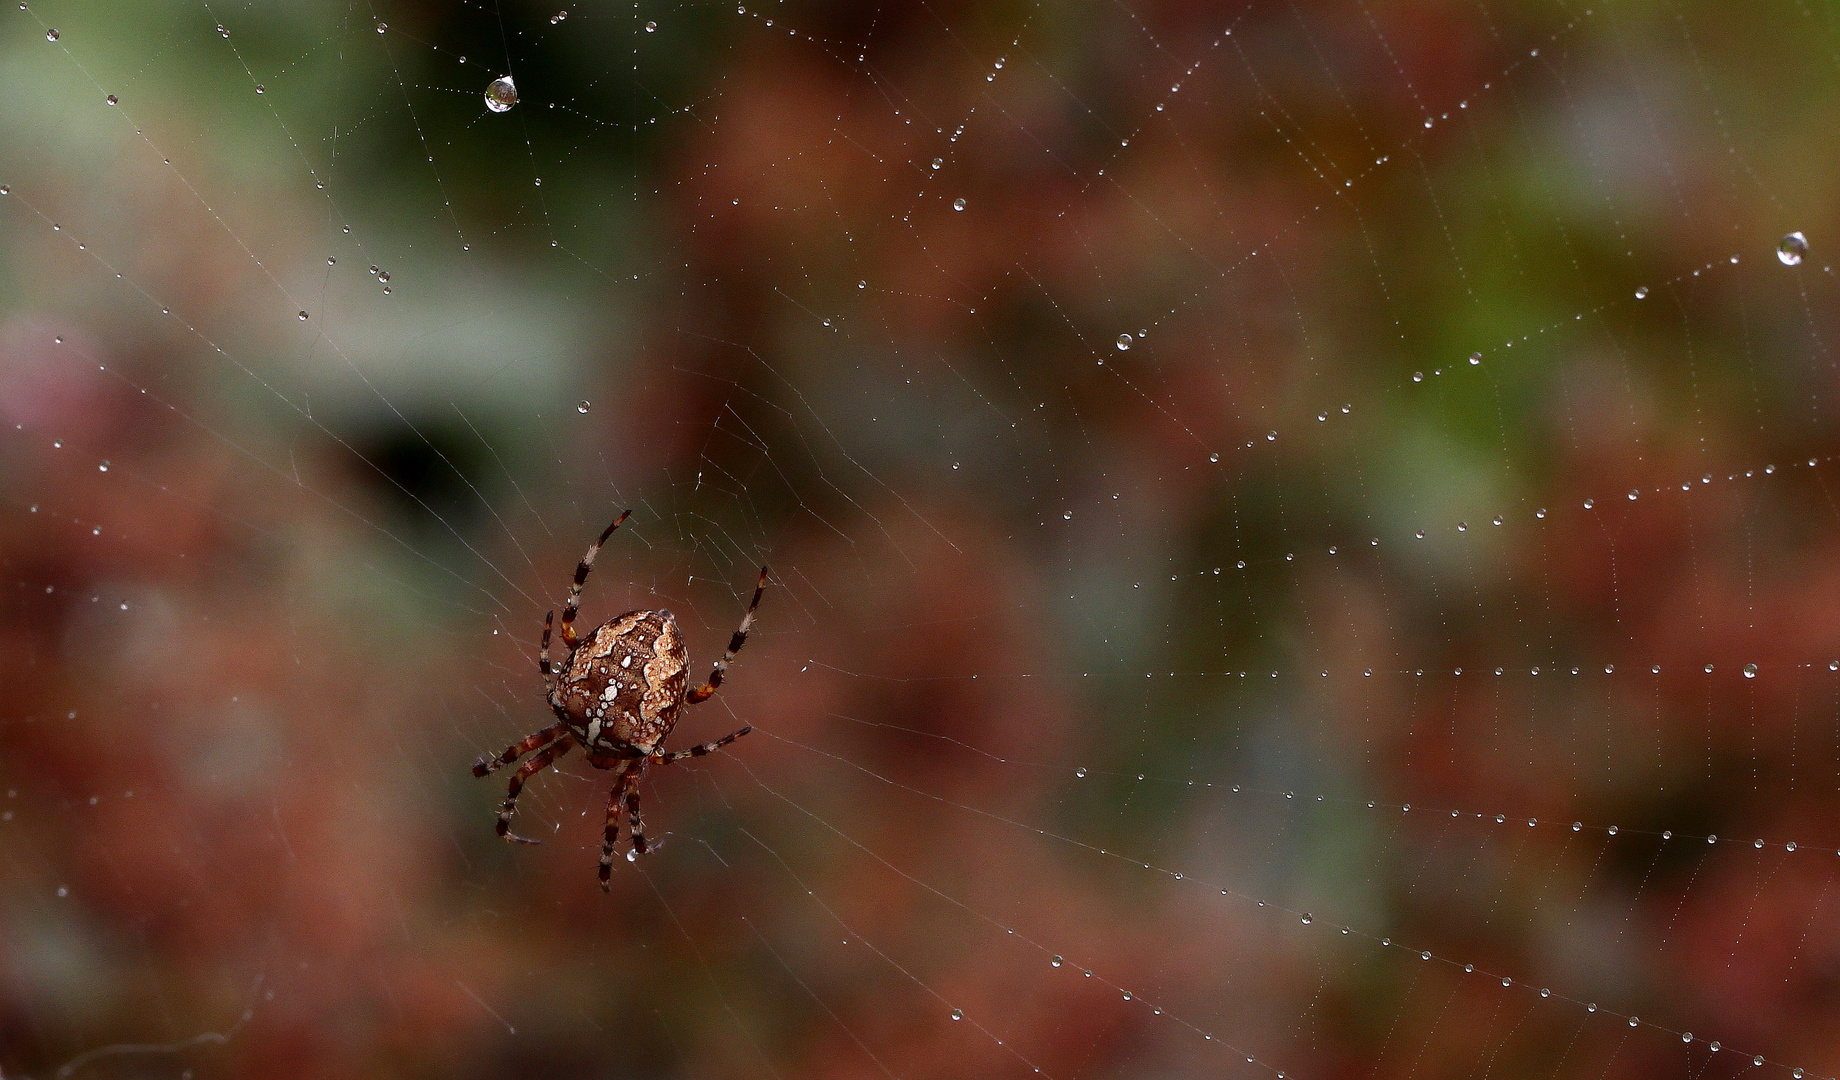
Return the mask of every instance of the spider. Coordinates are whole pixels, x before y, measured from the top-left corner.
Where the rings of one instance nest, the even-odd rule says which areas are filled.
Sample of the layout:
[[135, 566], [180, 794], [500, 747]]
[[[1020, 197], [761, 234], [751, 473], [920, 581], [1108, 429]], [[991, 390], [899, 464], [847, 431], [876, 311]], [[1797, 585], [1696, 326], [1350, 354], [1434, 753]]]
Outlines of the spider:
[[609, 890], [622, 801], [629, 817], [632, 858], [648, 852], [637, 784], [649, 763], [665, 765], [717, 751], [752, 731], [750, 725], [714, 741], [671, 753], [661, 749], [684, 705], [707, 701], [721, 685], [728, 665], [745, 643], [769, 575], [763, 566], [750, 604], [723, 657], [714, 664], [708, 683], [687, 690], [688, 653], [672, 612], [637, 610], [610, 619], [580, 639], [574, 629], [582, 588], [601, 547], [632, 512], [628, 509], [608, 526], [586, 552], [578, 566], [564, 607], [560, 637], [569, 654], [556, 669], [550, 663], [550, 646], [554, 610], [546, 614], [538, 666], [545, 679], [546, 699], [558, 722], [514, 743], [500, 753], [481, 755], [472, 771], [481, 778], [533, 751], [539, 751], [514, 772], [496, 822], [497, 835], [511, 842], [538, 843], [509, 831], [519, 795], [526, 781], [579, 743], [591, 765], [616, 773], [608, 804], [599, 875], [602, 890]]

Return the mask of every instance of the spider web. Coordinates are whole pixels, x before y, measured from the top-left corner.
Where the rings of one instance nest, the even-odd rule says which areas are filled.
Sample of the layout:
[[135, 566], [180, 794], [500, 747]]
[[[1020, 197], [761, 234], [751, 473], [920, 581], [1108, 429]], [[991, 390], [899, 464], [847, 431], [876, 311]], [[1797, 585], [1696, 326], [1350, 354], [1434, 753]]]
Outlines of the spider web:
[[[1840, 984], [1840, 644], [1830, 184], [1840, 43], [1831, 4], [1342, 2], [1023, 4], [88, 4], [37, 0], [0, 12], [11, 107], [0, 115], [0, 540], [7, 594], [0, 721], [0, 1075], [1246, 1076], [1834, 1077]], [[585, 623], [638, 607], [673, 609], [701, 666], [718, 656], [764, 563], [774, 580], [722, 692], [684, 717], [670, 747], [754, 727], [724, 753], [648, 775], [645, 816], [662, 849], [594, 882], [609, 777], [570, 755], [524, 789], [516, 849], [491, 835], [505, 774], [475, 782], [469, 763], [546, 724], [534, 644], [587, 541], [631, 506], [586, 586]], [[500, 113], [483, 96], [503, 76], [520, 99]]]

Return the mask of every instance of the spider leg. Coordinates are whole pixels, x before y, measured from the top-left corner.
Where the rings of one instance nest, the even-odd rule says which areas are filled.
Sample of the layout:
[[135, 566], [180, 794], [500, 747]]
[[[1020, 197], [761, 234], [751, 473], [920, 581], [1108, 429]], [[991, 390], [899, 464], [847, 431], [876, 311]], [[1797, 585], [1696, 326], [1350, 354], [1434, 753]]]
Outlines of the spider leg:
[[554, 678], [550, 658], [550, 648], [554, 610], [546, 613], [541, 641], [539, 668], [544, 677], [545, 694], [546, 700], [554, 691]]
[[633, 779], [628, 762], [622, 762], [617, 768], [615, 781], [611, 789], [607, 809], [603, 849], [599, 864], [599, 879], [603, 891], [611, 891], [610, 881], [614, 850], [617, 842], [620, 807], [624, 796]]
[[649, 760], [664, 765], [691, 758], [703, 756], [719, 750], [752, 731], [751, 724], [714, 741], [698, 745], [682, 751], [654, 753]]
[[715, 662], [709, 682], [690, 691], [685, 698], [686, 703], [693, 704], [699, 703], [714, 695], [721, 684], [727, 667], [745, 643], [768, 578], [768, 567], [762, 566], [756, 590], [739, 627], [734, 633], [723, 658]]
[[579, 644], [573, 626], [579, 607], [579, 599], [583, 586], [598, 552], [609, 537], [631, 513], [630, 509], [621, 513], [589, 548], [578, 565], [566, 602], [561, 623], [561, 638], [564, 645], [572, 650]]
[[638, 782], [643, 772], [636, 769], [627, 790], [626, 801], [633, 851], [639, 855], [645, 855], [650, 849], [646, 838], [641, 805], [640, 791]]
[[518, 758], [551, 742], [568, 729], [564, 725], [559, 724], [527, 736], [495, 755], [490, 753], [482, 754], [473, 767], [473, 774], [477, 777], [483, 777], [512, 762]]
[[508, 786], [507, 796], [498, 815], [496, 826], [497, 835], [509, 841], [534, 844], [540, 841], [517, 836], [509, 831], [510, 821], [515, 812], [517, 800], [527, 779], [550, 764], [569, 750], [573, 744], [572, 737], [565, 736], [524, 763], [514, 774]]

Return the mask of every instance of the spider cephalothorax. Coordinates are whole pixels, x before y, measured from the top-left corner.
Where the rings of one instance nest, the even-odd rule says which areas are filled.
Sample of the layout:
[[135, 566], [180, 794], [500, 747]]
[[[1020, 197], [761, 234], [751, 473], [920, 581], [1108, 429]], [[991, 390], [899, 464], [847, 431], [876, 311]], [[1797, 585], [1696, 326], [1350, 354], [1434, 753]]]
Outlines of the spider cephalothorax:
[[671, 611], [633, 611], [609, 620], [581, 639], [573, 631], [581, 590], [602, 545], [632, 511], [620, 515], [587, 551], [577, 569], [565, 606], [560, 635], [569, 655], [554, 669], [549, 658], [554, 611], [546, 615], [539, 664], [545, 679], [546, 698], [559, 723], [517, 741], [501, 753], [482, 755], [472, 769], [481, 778], [527, 753], [540, 750], [514, 773], [497, 820], [497, 834], [513, 842], [536, 843], [510, 832], [509, 826], [524, 781], [579, 744], [594, 767], [613, 770], [617, 776], [609, 799], [599, 874], [603, 889], [609, 888], [620, 806], [626, 806], [634, 855], [648, 851], [637, 784], [648, 763], [667, 764], [716, 751], [751, 731], [747, 726], [718, 740], [671, 753], [661, 749], [684, 705], [706, 701], [720, 687], [728, 664], [744, 644], [768, 578], [763, 566], [752, 600], [722, 659], [715, 663], [708, 683], [687, 690], [688, 653]]

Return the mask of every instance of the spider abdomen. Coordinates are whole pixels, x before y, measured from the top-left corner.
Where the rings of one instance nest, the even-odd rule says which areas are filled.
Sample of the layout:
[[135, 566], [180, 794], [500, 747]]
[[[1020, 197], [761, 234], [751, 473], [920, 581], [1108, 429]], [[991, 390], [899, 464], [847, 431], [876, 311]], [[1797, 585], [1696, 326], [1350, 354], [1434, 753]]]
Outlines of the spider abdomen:
[[633, 611], [608, 620], [585, 637], [563, 665], [549, 703], [598, 767], [606, 768], [656, 749], [672, 729], [684, 700], [688, 661], [687, 650], [671, 611]]

